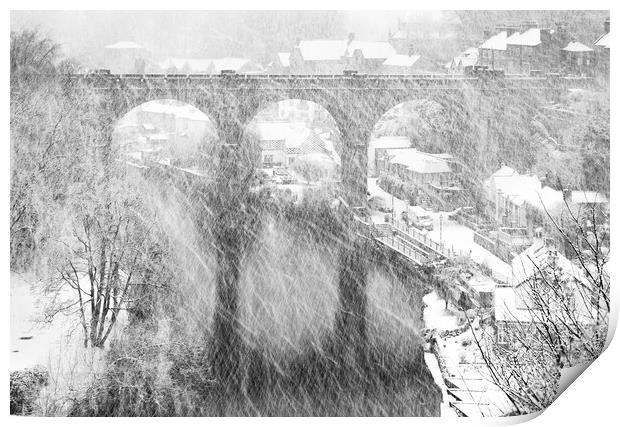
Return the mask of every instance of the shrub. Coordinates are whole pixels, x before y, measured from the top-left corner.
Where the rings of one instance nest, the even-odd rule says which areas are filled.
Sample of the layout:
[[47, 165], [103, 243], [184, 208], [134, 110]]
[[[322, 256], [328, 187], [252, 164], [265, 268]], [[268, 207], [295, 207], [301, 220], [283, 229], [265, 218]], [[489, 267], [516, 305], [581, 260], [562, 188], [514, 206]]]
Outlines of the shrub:
[[28, 415], [32, 413], [34, 404], [42, 388], [48, 384], [49, 380], [49, 374], [45, 368], [40, 366], [11, 372], [10, 377], [10, 415]]

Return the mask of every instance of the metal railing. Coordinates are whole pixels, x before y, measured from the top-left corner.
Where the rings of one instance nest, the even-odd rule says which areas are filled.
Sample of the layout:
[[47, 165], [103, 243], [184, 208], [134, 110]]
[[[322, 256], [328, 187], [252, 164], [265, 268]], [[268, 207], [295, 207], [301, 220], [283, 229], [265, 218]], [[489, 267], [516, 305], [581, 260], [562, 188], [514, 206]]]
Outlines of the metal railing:
[[420, 249], [414, 245], [401, 238], [397, 236], [391, 235], [379, 235], [374, 238], [391, 248], [399, 252], [415, 262], [420, 265], [424, 265], [428, 262], [428, 258], [420, 253]]
[[395, 220], [394, 223], [395, 228], [401, 232], [404, 233], [415, 240], [439, 255], [449, 258], [455, 255], [450, 249], [428, 237], [427, 235], [422, 233], [416, 228], [412, 226], [408, 226], [405, 222], [399, 220]]
[[356, 217], [356, 232], [363, 237], [372, 238], [378, 241], [404, 255], [415, 262], [419, 265], [425, 265], [430, 259], [429, 255], [425, 250], [414, 244], [394, 234], [394, 228], [389, 224], [379, 224], [367, 223]]

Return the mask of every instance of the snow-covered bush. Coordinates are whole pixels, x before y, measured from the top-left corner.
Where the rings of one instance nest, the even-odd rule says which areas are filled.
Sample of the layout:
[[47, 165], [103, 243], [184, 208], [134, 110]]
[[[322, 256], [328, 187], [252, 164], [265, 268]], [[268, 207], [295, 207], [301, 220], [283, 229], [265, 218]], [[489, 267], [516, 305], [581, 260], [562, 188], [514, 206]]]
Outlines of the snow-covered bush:
[[42, 388], [48, 384], [49, 378], [49, 373], [43, 366], [36, 366], [35, 367], [11, 372], [10, 377], [10, 414], [15, 415], [28, 415], [32, 413], [35, 402]]

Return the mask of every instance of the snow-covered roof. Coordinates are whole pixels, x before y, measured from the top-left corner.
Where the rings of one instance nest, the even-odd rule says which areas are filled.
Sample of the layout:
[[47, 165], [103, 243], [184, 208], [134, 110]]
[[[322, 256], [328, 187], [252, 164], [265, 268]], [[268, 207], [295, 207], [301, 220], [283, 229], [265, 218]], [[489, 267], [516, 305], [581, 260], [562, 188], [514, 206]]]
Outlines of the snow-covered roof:
[[591, 191], [571, 191], [570, 197], [571, 203], [582, 204], [607, 203], [608, 203], [607, 197], [603, 194], [599, 192]]
[[528, 310], [520, 307], [517, 303], [517, 294], [514, 287], [510, 286], [499, 286], [495, 288], [494, 295], [495, 317], [496, 321], [508, 321], [531, 322], [533, 318], [532, 313]]
[[109, 45], [105, 46], [106, 49], [144, 49], [144, 47], [134, 42], [128, 41], [119, 41], [119, 42]]
[[594, 44], [597, 46], [602, 47], [608, 49], [610, 48], [610, 33], [607, 33], [599, 38]]
[[502, 30], [501, 32], [491, 37], [479, 46], [480, 49], [501, 50], [506, 50], [507, 32]]
[[309, 138], [312, 132], [303, 122], [296, 122], [292, 123], [286, 122], [278, 122], [256, 121], [251, 124], [252, 131], [254, 131], [261, 141], [265, 141], [269, 140], [274, 141], [276, 140], [285, 141], [286, 148], [297, 148], [301, 146], [303, 142]]
[[283, 67], [289, 67], [290, 65], [290, 52], [278, 52], [277, 54], [280, 62]]
[[386, 150], [390, 163], [403, 165], [408, 169], [418, 173], [449, 173], [451, 170], [448, 164], [445, 160], [436, 157], [419, 151], [413, 148], [399, 148]]
[[513, 287], [519, 286], [531, 278], [538, 275], [540, 271], [543, 271], [554, 262], [556, 267], [561, 274], [587, 284], [587, 280], [582, 269], [578, 266], [569, 260], [554, 248], [549, 247], [541, 240], [535, 243], [517, 256], [513, 258], [511, 265], [512, 269], [512, 279], [511, 283]]
[[223, 70], [230, 70], [237, 71], [250, 62], [251, 62], [249, 58], [231, 57], [223, 57], [225, 58], [214, 59], [212, 60], [215, 72], [219, 73]]
[[[530, 46], [538, 46], [541, 42], [541, 28], [531, 28], [520, 34], [516, 33], [512, 35], [507, 39], [506, 43], [511, 45]], [[548, 30], [552, 33], [553, 33], [553, 30]]]
[[395, 54], [390, 56], [384, 61], [382, 65], [387, 66], [394, 66], [411, 67], [420, 59], [420, 55], [413, 55]]
[[565, 47], [561, 49], [564, 51], [577, 52], [589, 52], [593, 51], [593, 49], [581, 43], [576, 41], [574, 41], [567, 43], [569, 44]]
[[330, 60], [340, 60], [345, 53], [347, 45], [347, 41], [343, 40], [303, 40], [299, 42], [299, 48], [302, 58], [307, 61]]
[[541, 210], [551, 211], [563, 204], [563, 195], [561, 191], [554, 190], [548, 187], [543, 187], [537, 176], [533, 175], [522, 175], [518, 173], [513, 169], [507, 166], [503, 166], [491, 176], [487, 183], [493, 190], [498, 191], [512, 203], [516, 205], [520, 206], [526, 203]]
[[376, 139], [371, 140], [369, 144], [369, 149], [378, 149], [401, 148], [406, 148], [411, 146], [411, 143], [408, 137], [402, 136], [383, 136]]
[[478, 48], [474, 47], [470, 47], [452, 59], [452, 61], [446, 64], [444, 68], [450, 68], [462, 66], [462, 67], [475, 65], [478, 60], [479, 52]]
[[375, 42], [357, 41], [353, 41], [346, 47], [346, 56], [352, 56], [358, 49], [366, 59], [385, 59], [390, 57], [396, 55], [396, 51], [390, 43], [386, 42]]

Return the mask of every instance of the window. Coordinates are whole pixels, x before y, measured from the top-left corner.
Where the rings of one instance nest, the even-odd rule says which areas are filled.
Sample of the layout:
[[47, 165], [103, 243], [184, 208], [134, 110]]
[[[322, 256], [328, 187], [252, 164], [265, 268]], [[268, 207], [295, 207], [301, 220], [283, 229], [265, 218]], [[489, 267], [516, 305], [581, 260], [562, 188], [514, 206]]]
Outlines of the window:
[[273, 155], [271, 154], [265, 154], [263, 162], [266, 163], [273, 163]]
[[498, 344], [508, 344], [508, 337], [507, 326], [505, 322], [498, 322], [497, 325], [497, 340]]

